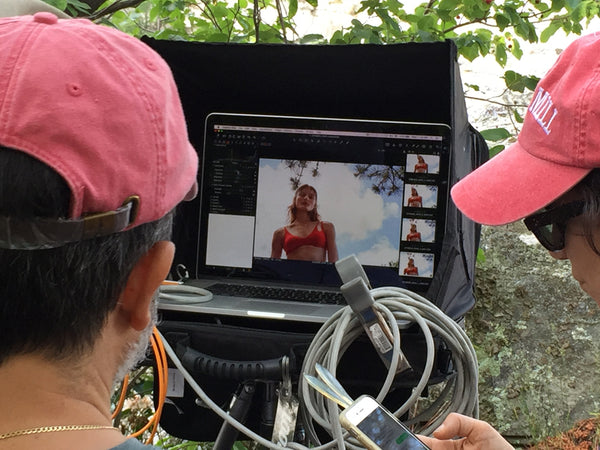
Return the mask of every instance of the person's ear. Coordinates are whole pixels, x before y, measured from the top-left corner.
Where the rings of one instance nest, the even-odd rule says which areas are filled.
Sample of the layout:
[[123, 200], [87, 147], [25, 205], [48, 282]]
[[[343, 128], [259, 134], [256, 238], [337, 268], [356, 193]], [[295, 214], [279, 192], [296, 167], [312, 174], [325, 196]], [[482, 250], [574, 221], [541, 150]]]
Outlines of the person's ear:
[[150, 307], [153, 296], [169, 272], [174, 257], [175, 245], [169, 241], [159, 241], [154, 244], [138, 261], [129, 275], [125, 288], [119, 298], [119, 306], [130, 326], [138, 331], [145, 329], [151, 320]]

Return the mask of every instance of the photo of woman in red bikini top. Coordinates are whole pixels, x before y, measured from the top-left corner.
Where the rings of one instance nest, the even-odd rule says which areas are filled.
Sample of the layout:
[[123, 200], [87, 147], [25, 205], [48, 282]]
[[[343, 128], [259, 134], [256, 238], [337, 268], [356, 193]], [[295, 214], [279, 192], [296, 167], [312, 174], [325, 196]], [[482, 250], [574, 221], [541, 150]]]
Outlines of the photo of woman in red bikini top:
[[273, 234], [271, 249], [271, 258], [281, 258], [284, 251], [287, 259], [321, 262], [335, 262], [338, 258], [338, 254], [335, 239], [335, 227], [331, 222], [321, 221], [317, 208], [317, 189], [305, 183], [295, 191], [292, 203], [288, 208], [288, 225], [278, 228]]
[[421, 242], [421, 233], [417, 230], [417, 226], [414, 222], [410, 226], [410, 230], [406, 237], [406, 241], [419, 242]]
[[403, 273], [405, 275], [414, 276], [418, 276], [419, 274], [418, 268], [414, 263], [414, 259], [409, 257], [407, 267], [404, 268]]
[[423, 205], [422, 198], [415, 187], [411, 187], [411, 194], [407, 201], [407, 206], [410, 207], [422, 207]]
[[428, 173], [428, 165], [425, 161], [425, 160], [422, 155], [417, 155], [417, 160], [418, 160], [417, 164], [414, 165], [414, 173]]

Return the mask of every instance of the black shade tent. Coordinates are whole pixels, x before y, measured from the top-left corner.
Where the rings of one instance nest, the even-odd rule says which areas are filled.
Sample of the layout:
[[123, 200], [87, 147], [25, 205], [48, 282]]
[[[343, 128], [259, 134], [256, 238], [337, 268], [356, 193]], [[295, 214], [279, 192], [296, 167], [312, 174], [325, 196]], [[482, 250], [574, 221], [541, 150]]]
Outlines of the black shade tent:
[[[199, 43], [148, 39], [144, 41], [161, 54], [172, 68], [181, 96], [192, 142], [201, 153], [204, 136], [204, 122], [207, 115], [214, 111], [278, 115], [309, 116], [442, 123], [451, 126], [453, 145], [450, 162], [449, 185], [453, 184], [487, 159], [487, 146], [479, 133], [469, 124], [455, 46], [452, 41], [385, 45], [300, 46], [288, 45]], [[444, 238], [438, 269], [425, 296], [452, 318], [459, 320], [473, 307], [475, 300], [473, 293], [475, 263], [479, 237], [479, 227], [461, 214], [448, 197]], [[245, 327], [246, 331], [238, 335], [230, 328], [222, 329], [213, 324], [201, 325], [197, 318], [176, 317], [163, 323], [161, 332], [190, 333], [195, 349], [208, 352], [214, 349], [214, 342], [228, 339], [228, 349], [217, 357], [233, 359], [258, 359], [275, 357], [281, 349], [249, 350], [241, 336], [247, 336], [246, 332], [289, 335], [291, 347], [310, 340], [310, 331], [304, 329], [270, 330], [268, 324], [220, 324], [226, 327]], [[166, 409], [162, 424], [172, 434], [193, 440], [213, 440], [220, 422], [192, 405], [194, 399], [187, 398], [178, 403], [178, 413]], [[197, 200], [180, 206], [175, 224], [174, 239], [177, 246], [175, 264], [184, 264], [192, 275], [195, 271], [199, 205]], [[225, 399], [231, 392], [230, 383], [203, 379], [216, 396]], [[413, 353], [418, 354], [421, 341], [415, 336]], [[279, 344], [283, 340], [274, 336], [273, 341]]]

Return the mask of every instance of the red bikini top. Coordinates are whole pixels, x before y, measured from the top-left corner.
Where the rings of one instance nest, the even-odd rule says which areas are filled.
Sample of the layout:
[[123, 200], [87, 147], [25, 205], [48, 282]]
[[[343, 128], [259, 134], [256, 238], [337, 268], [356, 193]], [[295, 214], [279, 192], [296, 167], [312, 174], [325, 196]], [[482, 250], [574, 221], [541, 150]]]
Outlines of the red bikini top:
[[321, 248], [326, 248], [327, 239], [321, 222], [319, 222], [308, 236], [304, 237], [299, 237], [292, 234], [284, 226], [284, 237], [283, 248], [286, 254], [289, 254], [304, 245], [309, 245]]

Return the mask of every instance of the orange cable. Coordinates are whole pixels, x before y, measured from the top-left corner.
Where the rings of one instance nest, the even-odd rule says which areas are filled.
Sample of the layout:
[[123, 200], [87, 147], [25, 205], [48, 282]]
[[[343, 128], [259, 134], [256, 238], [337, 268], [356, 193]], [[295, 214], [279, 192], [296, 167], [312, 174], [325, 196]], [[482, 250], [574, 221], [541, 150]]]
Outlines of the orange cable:
[[114, 420], [121, 411], [123, 407], [126, 396], [128, 389], [129, 375], [125, 375], [122, 382], [122, 386], [121, 390], [120, 397], [114, 411], [113, 411], [111, 419]]
[[157, 405], [155, 410], [154, 421], [154, 426], [150, 436], [146, 443], [150, 444], [152, 439], [157, 431], [165, 402], [168, 377], [168, 364], [165, 349], [160, 335], [156, 327], [153, 329], [153, 336], [156, 342], [156, 346], [158, 350], [158, 354], [156, 359], [161, 361], [160, 367], [157, 362], [157, 371], [159, 374], [159, 383], [158, 381], [159, 393]]
[[145, 426], [131, 435], [130, 437], [139, 437], [152, 426], [153, 428], [151, 434], [146, 443], [151, 443], [152, 440], [158, 428], [160, 418], [166, 397], [166, 391], [168, 372], [167, 362], [163, 344], [157, 329], [155, 327], [152, 335], [151, 342], [157, 367], [158, 383], [158, 397], [157, 406], [155, 409], [155, 413]]

